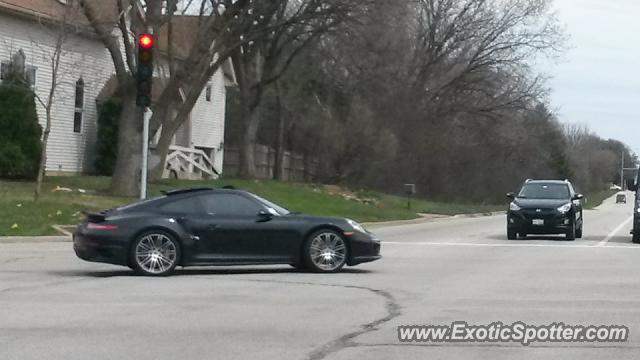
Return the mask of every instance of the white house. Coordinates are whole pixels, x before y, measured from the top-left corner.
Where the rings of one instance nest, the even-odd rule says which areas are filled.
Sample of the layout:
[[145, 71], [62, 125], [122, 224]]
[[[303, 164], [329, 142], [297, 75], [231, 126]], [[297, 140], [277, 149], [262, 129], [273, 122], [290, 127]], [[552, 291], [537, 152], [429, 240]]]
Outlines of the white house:
[[[91, 173], [93, 165], [97, 125], [97, 99], [109, 93], [108, 84], [115, 72], [110, 55], [101, 42], [90, 30], [85, 18], [76, 23], [76, 31], [69, 34], [64, 44], [59, 73], [59, 84], [52, 110], [52, 127], [48, 143], [46, 169], [49, 174], [64, 173]], [[65, 4], [73, 0], [0, 0], [0, 78], [7, 68], [12, 56], [18, 52], [24, 53], [27, 76], [36, 93], [45, 100], [51, 87], [51, 56], [54, 52], [57, 34], [51, 25], [65, 13]], [[192, 110], [190, 118], [177, 133], [167, 162], [172, 171], [167, 171], [165, 175], [185, 177], [215, 176], [222, 171], [224, 148], [224, 124], [226, 87], [236, 82], [231, 64], [226, 64], [221, 71], [214, 74]], [[45, 120], [44, 108], [38, 104], [38, 114], [43, 127]]]

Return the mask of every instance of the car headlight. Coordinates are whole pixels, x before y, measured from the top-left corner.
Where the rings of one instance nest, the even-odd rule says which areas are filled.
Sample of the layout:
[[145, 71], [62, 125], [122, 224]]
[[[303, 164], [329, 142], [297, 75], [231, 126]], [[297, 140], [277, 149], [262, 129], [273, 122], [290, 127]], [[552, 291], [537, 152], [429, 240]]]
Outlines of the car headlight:
[[564, 214], [570, 211], [572, 206], [572, 203], [567, 203], [557, 208], [558, 212]]
[[512, 211], [517, 211], [521, 210], [521, 207], [516, 204], [513, 202], [511, 202], [509, 208]]
[[363, 226], [356, 222], [350, 219], [346, 219], [346, 220], [353, 229], [363, 233], [366, 233], [366, 231]]

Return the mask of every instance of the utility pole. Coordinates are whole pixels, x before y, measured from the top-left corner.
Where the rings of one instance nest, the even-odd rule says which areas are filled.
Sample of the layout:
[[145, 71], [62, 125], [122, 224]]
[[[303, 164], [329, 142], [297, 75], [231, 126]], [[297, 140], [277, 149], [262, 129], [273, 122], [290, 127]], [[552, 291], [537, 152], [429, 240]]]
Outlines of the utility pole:
[[620, 187], [624, 188], [624, 150], [622, 150], [621, 155], [621, 164], [620, 181]]
[[143, 124], [142, 147], [142, 160], [141, 173], [140, 196], [141, 200], [145, 199], [147, 194], [147, 186], [148, 164], [148, 153], [149, 131], [149, 124], [150, 118], [152, 113], [148, 107], [143, 108]]

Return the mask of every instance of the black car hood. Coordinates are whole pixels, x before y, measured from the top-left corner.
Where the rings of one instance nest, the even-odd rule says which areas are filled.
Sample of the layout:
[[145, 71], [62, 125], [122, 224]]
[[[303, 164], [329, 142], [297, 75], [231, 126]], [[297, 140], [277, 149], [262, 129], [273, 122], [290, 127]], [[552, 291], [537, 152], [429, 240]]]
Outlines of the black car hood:
[[571, 202], [571, 200], [567, 199], [536, 199], [516, 198], [514, 202], [522, 208], [556, 208]]

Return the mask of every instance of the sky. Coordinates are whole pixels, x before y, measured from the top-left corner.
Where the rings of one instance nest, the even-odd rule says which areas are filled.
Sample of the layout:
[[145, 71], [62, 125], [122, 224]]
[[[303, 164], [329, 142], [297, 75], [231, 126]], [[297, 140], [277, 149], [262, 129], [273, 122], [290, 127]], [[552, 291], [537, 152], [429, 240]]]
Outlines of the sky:
[[554, 0], [554, 8], [560, 23], [564, 26], [569, 38], [567, 51], [551, 65], [545, 65], [544, 72], [551, 76], [549, 83], [552, 92], [550, 98], [552, 106], [558, 112], [560, 121], [564, 122], [585, 124], [594, 132], [604, 138], [612, 138], [625, 142], [635, 153], [640, 154], [640, 0]]

